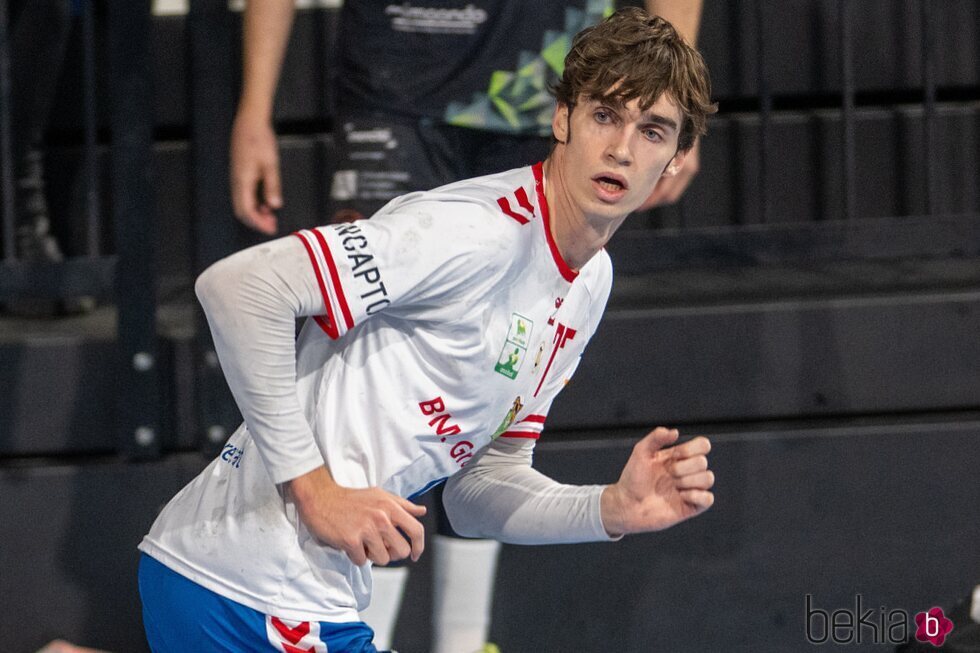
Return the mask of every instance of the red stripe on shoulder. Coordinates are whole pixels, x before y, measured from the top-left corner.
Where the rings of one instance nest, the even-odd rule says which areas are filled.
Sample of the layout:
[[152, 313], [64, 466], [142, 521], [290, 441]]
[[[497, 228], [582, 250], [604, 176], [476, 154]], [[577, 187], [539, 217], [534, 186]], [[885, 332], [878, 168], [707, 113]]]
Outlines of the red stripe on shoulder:
[[341, 285], [338, 272], [328, 245], [323, 235], [316, 229], [311, 230], [316, 237], [328, 266], [332, 281], [333, 286], [346, 324], [346, 329], [349, 330], [353, 328], [354, 322]]
[[330, 301], [318, 262], [312, 249], [305, 236], [298, 232], [294, 232], [292, 235], [296, 236], [303, 244], [307, 252], [323, 297], [328, 311], [330, 306]]
[[511, 207], [507, 197], [501, 197], [497, 199], [497, 203], [503, 213], [512, 218], [522, 225], [528, 224], [529, 219], [515, 212]]
[[322, 295], [324, 300], [326, 316], [315, 316], [314, 319], [319, 326], [325, 331], [327, 335], [333, 339], [337, 339], [339, 335], [334, 318], [331, 306], [331, 301], [319, 266], [315, 255], [310, 244], [305, 236], [299, 232], [294, 232], [293, 235], [297, 237], [303, 244], [308, 254], [312, 266]]
[[533, 206], [530, 201], [525, 189], [522, 185], [514, 192], [520, 206], [530, 214], [533, 216], [535, 213]]

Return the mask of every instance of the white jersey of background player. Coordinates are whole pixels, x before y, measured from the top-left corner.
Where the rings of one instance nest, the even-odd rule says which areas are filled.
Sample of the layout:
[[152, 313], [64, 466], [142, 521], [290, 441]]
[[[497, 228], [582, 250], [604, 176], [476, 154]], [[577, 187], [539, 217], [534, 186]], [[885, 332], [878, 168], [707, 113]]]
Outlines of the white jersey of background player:
[[[247, 250], [215, 265], [200, 278], [197, 289], [209, 319], [223, 367], [246, 422], [221, 455], [170, 503], [140, 547], [161, 563], [214, 592], [265, 613], [293, 620], [355, 621], [370, 592], [368, 560], [379, 563], [422, 554], [421, 509], [405, 499], [450, 476], [444, 498], [453, 526], [461, 533], [530, 544], [592, 540], [663, 528], [704, 511], [713, 501], [704, 437], [669, 448], [678, 432], [658, 427], [637, 445], [618, 482], [607, 486], [567, 486], [531, 470], [531, 451], [553, 397], [568, 379], [599, 319], [609, 291], [612, 269], [602, 248], [627, 215], [645, 199], [662, 176], [675, 175], [710, 109], [704, 64], [666, 22], [630, 8], [577, 37], [567, 60], [553, 125], [557, 145], [545, 164], [467, 181], [396, 200], [370, 221], [316, 229]], [[293, 349], [292, 328], [297, 315], [314, 316]], [[608, 46], [596, 54], [588, 44]]]

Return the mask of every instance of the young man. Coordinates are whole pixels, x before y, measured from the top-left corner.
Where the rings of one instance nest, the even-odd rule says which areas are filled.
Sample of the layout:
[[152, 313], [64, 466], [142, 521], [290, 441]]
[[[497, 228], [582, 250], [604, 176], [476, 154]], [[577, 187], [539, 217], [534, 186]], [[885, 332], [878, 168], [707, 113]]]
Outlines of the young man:
[[[526, 0], [427, 0], [423, 5], [385, 0], [345, 1], [340, 9], [337, 47], [333, 62], [339, 72], [330, 101], [334, 110], [330, 192], [323, 223], [372, 216], [394, 197], [541, 161], [550, 152], [554, 103], [547, 89], [556, 83], [574, 34], [613, 13], [615, 0], [536, 0], [531, 11]], [[276, 233], [276, 209], [283, 207], [276, 140], [271, 118], [276, 86], [295, 8], [295, 0], [250, 0], [243, 18], [243, 85], [231, 139], [231, 186], [234, 211], [242, 223], [269, 235]], [[488, 639], [498, 541], [455, 537], [437, 496], [427, 523], [437, 525], [432, 540], [432, 653], [468, 653], [481, 649]], [[383, 649], [391, 644], [409, 567], [396, 563], [373, 570], [376, 599], [361, 616], [374, 630], [376, 646]], [[694, 46], [700, 19], [702, 0], [645, 0], [647, 10], [666, 19]], [[697, 169], [695, 145], [678, 176], [663, 177], [647, 201], [650, 205], [675, 201]]]
[[[408, 501], [448, 478], [443, 501], [459, 533], [527, 544], [615, 539], [629, 533], [662, 529], [702, 512], [713, 503], [705, 437], [674, 445], [678, 432], [658, 427], [637, 444], [618, 481], [605, 487], [560, 485], [531, 469], [531, 455], [554, 397], [568, 381], [600, 318], [611, 286], [611, 264], [602, 248], [630, 212], [639, 207], [662, 177], [676, 175], [712, 108], [705, 64], [669, 24], [638, 9], [626, 9], [578, 35], [565, 62], [552, 125], [557, 144], [544, 163], [404, 196], [390, 203], [370, 220], [309, 230], [235, 254], [206, 270], [197, 285], [225, 372], [245, 420], [217, 459], [169, 503], [143, 542], [140, 580], [148, 638], [155, 651], [220, 649], [374, 651], [370, 629], [357, 618], [371, 595], [370, 566], [423, 554], [422, 508]], [[292, 331], [296, 316], [311, 316], [296, 343]]]

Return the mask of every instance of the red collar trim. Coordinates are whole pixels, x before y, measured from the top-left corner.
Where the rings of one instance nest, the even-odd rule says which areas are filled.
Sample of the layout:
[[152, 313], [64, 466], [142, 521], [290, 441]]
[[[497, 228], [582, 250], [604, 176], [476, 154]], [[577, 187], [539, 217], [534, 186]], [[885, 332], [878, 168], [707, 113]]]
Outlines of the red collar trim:
[[543, 223], [546, 239], [555, 262], [562, 277], [570, 283], [574, 281], [579, 273], [570, 267], [563, 258], [554, 240], [551, 229], [549, 207], [545, 196], [543, 184], [543, 162], [538, 162], [532, 166], [538, 203], [542, 211]]

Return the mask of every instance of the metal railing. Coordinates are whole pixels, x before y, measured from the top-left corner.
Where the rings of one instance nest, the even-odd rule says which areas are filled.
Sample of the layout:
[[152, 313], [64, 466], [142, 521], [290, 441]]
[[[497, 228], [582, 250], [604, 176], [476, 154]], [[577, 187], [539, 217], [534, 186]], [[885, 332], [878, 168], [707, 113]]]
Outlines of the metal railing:
[[[113, 300], [117, 308], [118, 355], [116, 368], [119, 392], [115, 405], [118, 449], [135, 458], [157, 455], [160, 444], [161, 392], [156, 325], [154, 246], [153, 238], [154, 214], [152, 170], [153, 110], [150, 81], [146, 73], [150, 66], [150, 5], [134, 2], [108, 2], [105, 16], [108, 106], [99, 106], [96, 79], [96, 22], [91, 1], [76, 3], [83, 53], [82, 134], [85, 230], [83, 252], [61, 260], [28, 260], [18, 256], [16, 227], [17, 211], [12, 135], [17, 126], [11, 123], [12, 105], [8, 0], [0, 0], [0, 179], [3, 247], [0, 259], [0, 304], [27, 299], [61, 300], [84, 296]], [[101, 110], [108, 112], [109, 185], [111, 200], [107, 213], [99, 191], [103, 175], [99, 165], [98, 117]], [[111, 256], [104, 255], [100, 237], [107, 215], [111, 215], [118, 253]]]
[[[878, 260], [905, 257], [980, 256], [980, 213], [953, 215], [940, 213], [939, 202], [938, 127], [937, 74], [938, 30], [937, 11], [943, 8], [933, 0], [916, 0], [921, 53], [919, 61], [921, 78], [921, 119], [923, 138], [921, 175], [924, 213], [878, 218], [860, 215], [858, 179], [858, 118], [854, 18], [859, 6], [854, 0], [836, 0], [838, 31], [835, 39], [840, 50], [840, 92], [839, 117], [841, 128], [840, 153], [841, 211], [829, 218], [818, 215], [814, 221], [775, 220], [773, 198], [780, 190], [773, 182], [774, 128], [779, 112], [771, 81], [773, 29], [771, 17], [781, 6], [769, 0], [754, 0], [746, 9], [755, 35], [754, 42], [758, 137], [755, 155], [758, 212], [746, 214], [745, 206], [733, 214], [730, 224], [707, 228], [680, 228], [657, 231], [630, 231], [628, 238], [612, 242], [613, 249], [619, 253], [618, 272], [634, 274], [702, 265], [721, 266], [787, 264], [803, 262], [867, 259]], [[724, 102], [719, 117], [724, 117]]]
[[[843, 219], [857, 219], [856, 180], [855, 99], [856, 87], [854, 70], [853, 25], [853, 0], [838, 0], [837, 5], [839, 24], [839, 44], [841, 56], [841, 112], [843, 127], [841, 151], [844, 191], [844, 206]], [[934, 158], [936, 127], [936, 75], [935, 71], [936, 45], [935, 13], [932, 0], [919, 0], [920, 6], [919, 14], [922, 43], [921, 72], [922, 78], [925, 137], [924, 172], [926, 177], [925, 192], [926, 214], [935, 214], [936, 178]], [[757, 77], [759, 100], [759, 196], [763, 198], [757, 222], [766, 225], [771, 210], [768, 202], [772, 192], [768, 168], [774, 98], [770, 88], [766, 65], [769, 60], [767, 53], [768, 34], [765, 8], [770, 3], [766, 0], [753, 0], [753, 13], [757, 35], [756, 43]]]
[[12, 131], [10, 110], [12, 90], [10, 77], [11, 73], [9, 43], [9, 21], [7, 0], [0, 0], [0, 189], [3, 201], [0, 205], [3, 243], [3, 260], [12, 260], [15, 256], [14, 201]]

